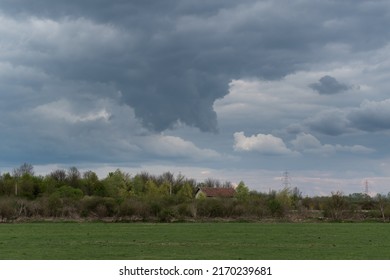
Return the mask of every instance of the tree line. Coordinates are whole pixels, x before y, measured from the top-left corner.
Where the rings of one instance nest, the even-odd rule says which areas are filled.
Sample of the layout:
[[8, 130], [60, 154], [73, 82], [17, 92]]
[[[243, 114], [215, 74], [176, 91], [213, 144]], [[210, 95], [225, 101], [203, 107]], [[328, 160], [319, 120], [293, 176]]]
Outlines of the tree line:
[[186, 177], [181, 174], [175, 175], [169, 171], [157, 176], [142, 172], [133, 176], [118, 169], [100, 180], [94, 171], [81, 172], [75, 167], [55, 170], [45, 176], [35, 175], [33, 165], [25, 163], [9, 173], [0, 174], [0, 221], [4, 222], [29, 220], [52, 219], [126, 221], [158, 221], [162, 222], [183, 221], [200, 221], [213, 219], [260, 221], [274, 220], [293, 221], [344, 221], [348, 220], [355, 221], [370, 220], [387, 222], [390, 217], [390, 195], [379, 194], [373, 197], [360, 193], [345, 195], [339, 191], [327, 196], [304, 197], [298, 188], [287, 188], [266, 192], [251, 191], [242, 181], [236, 188], [236, 192], [234, 198], [195, 198], [196, 191], [203, 187], [234, 187], [230, 182], [222, 182], [211, 178], [201, 182]]

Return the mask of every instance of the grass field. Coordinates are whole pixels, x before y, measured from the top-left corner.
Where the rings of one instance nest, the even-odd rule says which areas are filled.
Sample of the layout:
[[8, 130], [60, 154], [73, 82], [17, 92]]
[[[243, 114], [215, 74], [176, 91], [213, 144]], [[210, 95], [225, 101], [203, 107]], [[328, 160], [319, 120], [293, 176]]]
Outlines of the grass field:
[[65, 259], [88, 259], [92, 260], [101, 259], [212, 259], [288, 259], [390, 259], [390, 224], [374, 223], [315, 223], [311, 224], [301, 223], [280, 223], [276, 224], [250, 223], [188, 223], [166, 224], [130, 223], [86, 223], [36, 223], [0, 224], [0, 259]]

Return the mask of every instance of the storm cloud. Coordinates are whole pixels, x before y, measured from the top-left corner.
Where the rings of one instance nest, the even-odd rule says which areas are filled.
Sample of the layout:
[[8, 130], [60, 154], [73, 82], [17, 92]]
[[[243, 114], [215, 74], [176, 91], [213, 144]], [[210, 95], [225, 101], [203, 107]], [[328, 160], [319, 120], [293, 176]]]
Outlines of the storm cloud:
[[351, 88], [351, 87], [337, 81], [334, 77], [326, 75], [321, 78], [320, 78], [319, 82], [311, 84], [310, 85], [311, 88], [321, 94], [336, 94], [347, 90]]
[[[370, 27], [359, 22], [352, 24], [348, 21], [340, 20], [354, 13], [364, 13], [373, 24], [382, 19], [372, 16], [381, 11], [375, 6], [368, 11], [363, 9], [368, 4], [363, 1], [358, 5], [348, 5], [348, 0], [334, 9], [336, 4], [317, 2], [321, 9], [305, 2], [272, 4], [267, 1], [180, 1], [171, 0], [167, 1], [55, 1], [43, 0], [31, 2], [26, 0], [12, 1], [4, 0], [2, 4], [2, 20], [13, 28], [17, 27], [22, 32], [5, 34], [13, 41], [12, 50], [6, 48], [8, 55], [2, 55], [1, 60], [11, 64], [34, 69], [59, 80], [110, 85], [122, 94], [122, 101], [134, 108], [135, 114], [147, 128], [159, 131], [172, 127], [178, 122], [199, 128], [203, 131], [217, 131], [217, 115], [213, 109], [213, 102], [227, 95], [229, 82], [233, 79], [244, 77], [256, 77], [268, 79], [278, 79], [289, 73], [305, 68], [325, 42], [349, 44], [359, 51], [376, 47], [385, 44], [377, 36], [363, 42], [354, 34], [362, 27], [369, 32]], [[334, 78], [326, 76], [321, 79], [319, 85], [312, 86], [321, 93], [332, 93], [345, 90], [346, 86], [337, 82]], [[33, 85], [43, 85], [45, 81], [39, 79]], [[72, 95], [73, 88], [68, 88], [64, 94]], [[384, 34], [390, 32], [383, 29]]]
[[390, 130], [390, 98], [382, 101], [363, 101], [359, 108], [355, 108], [350, 112], [348, 116], [354, 126], [361, 130], [370, 132]]
[[[133, 0], [67, 0], [0, 0], [0, 165], [14, 167], [22, 162], [37, 164], [53, 164], [125, 166], [173, 166], [173, 169], [218, 170], [234, 181], [231, 170], [237, 170], [237, 174], [257, 174], [260, 168], [269, 174], [282, 169], [323, 169], [328, 174], [372, 174], [387, 176], [390, 159], [388, 141], [390, 110], [389, 100], [390, 36], [389, 1], [346, 0], [340, 1], [302, 0], [297, 1], [219, 0]], [[253, 176], [254, 183], [264, 180]]]
[[307, 119], [304, 123], [306, 125], [311, 129], [318, 132], [328, 135], [337, 136], [348, 132], [352, 130], [350, 122], [346, 115], [347, 113], [342, 110], [336, 109], [331, 109], [333, 110], [328, 110], [320, 112], [314, 116]]

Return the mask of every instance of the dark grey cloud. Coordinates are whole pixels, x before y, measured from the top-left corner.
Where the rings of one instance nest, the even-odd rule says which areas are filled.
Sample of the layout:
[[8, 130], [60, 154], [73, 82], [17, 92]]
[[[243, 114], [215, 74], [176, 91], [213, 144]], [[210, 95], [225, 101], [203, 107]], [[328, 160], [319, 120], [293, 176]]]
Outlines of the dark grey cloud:
[[305, 120], [304, 124], [312, 130], [327, 135], [335, 136], [347, 133], [352, 130], [350, 122], [346, 116], [346, 112], [336, 109], [332, 110], [328, 110], [320, 112], [314, 116], [309, 118]]
[[333, 77], [328, 75], [321, 77], [319, 81], [319, 82], [308, 85], [314, 90], [321, 94], [329, 95], [334, 94], [340, 93], [347, 90], [351, 88], [351, 87], [345, 84], [341, 83]]
[[352, 132], [362, 131], [367, 132], [377, 132], [390, 130], [390, 99], [386, 99], [381, 101], [370, 101], [366, 100], [361, 103], [359, 107], [340, 109], [333, 109], [322, 111], [312, 117], [307, 118], [303, 123], [304, 126], [314, 131], [319, 132], [325, 135], [336, 136], [343, 135]]
[[[19, 36], [20, 52], [0, 58], [4, 61], [42, 71], [55, 80], [90, 83], [97, 86], [109, 84], [122, 94], [122, 101], [132, 107], [145, 126], [160, 131], [169, 128], [180, 122], [207, 131], [217, 131], [217, 118], [213, 106], [214, 101], [228, 94], [228, 84], [232, 79], [250, 77], [277, 79], [295, 71], [305, 70], [312, 62], [329, 61], [333, 58], [322, 49], [329, 44], [349, 45], [351, 52], [362, 52], [383, 46], [389, 34], [388, 26], [389, 20], [383, 8], [384, 3], [368, 3], [364, 1], [327, 2], [323, 1], [303, 1], [288, 3], [276, 3], [250, 0], [242, 1], [180, 1], [176, 0], [158, 1], [145, 0], [133, 1], [74, 0], [64, 1], [42, 0], [33, 1], [23, 0], [2, 0], [0, 14], [31, 26], [34, 32], [25, 42]], [[330, 77], [324, 77], [312, 87], [321, 93], [328, 94], [344, 91], [349, 87]], [[366, 40], [360, 40], [363, 33]], [[35, 20], [35, 25], [27, 20]]]
[[371, 132], [379, 131], [390, 130], [390, 98], [382, 101], [365, 101], [361, 104], [359, 108], [355, 108], [348, 114], [348, 118], [355, 127], [361, 130]]

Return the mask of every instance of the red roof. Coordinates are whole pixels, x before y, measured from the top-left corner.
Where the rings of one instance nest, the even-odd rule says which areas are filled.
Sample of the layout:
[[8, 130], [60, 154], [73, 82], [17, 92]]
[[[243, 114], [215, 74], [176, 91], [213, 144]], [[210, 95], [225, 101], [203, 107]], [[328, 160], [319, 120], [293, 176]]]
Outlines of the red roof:
[[199, 191], [197, 192], [202, 191], [206, 196], [207, 197], [234, 197], [235, 193], [235, 189], [233, 188], [216, 188], [204, 187], [197, 190]]

